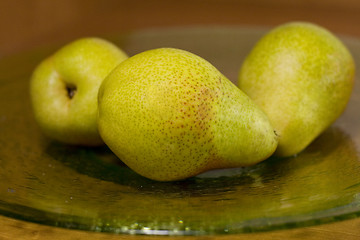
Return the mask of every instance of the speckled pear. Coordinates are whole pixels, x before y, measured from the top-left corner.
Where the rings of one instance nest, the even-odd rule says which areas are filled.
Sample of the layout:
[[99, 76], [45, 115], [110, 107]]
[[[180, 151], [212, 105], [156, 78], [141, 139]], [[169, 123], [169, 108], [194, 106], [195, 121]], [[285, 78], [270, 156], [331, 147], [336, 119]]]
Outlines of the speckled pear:
[[104, 141], [115, 154], [126, 164], [136, 172], [150, 179], [161, 181], [170, 181], [184, 179], [214, 168], [224, 168], [245, 166], [254, 164], [267, 158], [275, 151], [277, 144], [277, 138], [267, 117], [260, 108], [213, 66], [201, 57], [186, 51], [172, 48], [160, 48], [140, 53], [122, 62], [104, 81], [99, 89], [98, 125], [99, 131]]
[[244, 61], [239, 74], [238, 86], [243, 91], [264, 110], [279, 136], [279, 144], [275, 154], [284, 157], [294, 155], [300, 152], [306, 147], [338, 118], [344, 110], [349, 100], [352, 91], [355, 65], [352, 57], [349, 51], [339, 39], [327, 30], [314, 24], [302, 22], [292, 22], [278, 27], [268, 33], [258, 42]]

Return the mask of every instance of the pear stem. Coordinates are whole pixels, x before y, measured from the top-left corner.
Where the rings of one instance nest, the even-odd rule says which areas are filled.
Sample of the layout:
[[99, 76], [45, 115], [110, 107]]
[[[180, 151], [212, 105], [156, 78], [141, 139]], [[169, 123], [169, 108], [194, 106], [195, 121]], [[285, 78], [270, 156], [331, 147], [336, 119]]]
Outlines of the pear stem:
[[68, 95], [69, 98], [72, 99], [76, 93], [77, 89], [76, 86], [71, 85], [67, 85], [66, 88]]

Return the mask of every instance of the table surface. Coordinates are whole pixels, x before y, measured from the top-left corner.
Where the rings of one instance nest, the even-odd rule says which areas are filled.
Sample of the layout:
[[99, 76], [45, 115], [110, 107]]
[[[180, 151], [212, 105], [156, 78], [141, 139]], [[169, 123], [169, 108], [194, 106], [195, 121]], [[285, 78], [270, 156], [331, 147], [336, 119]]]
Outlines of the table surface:
[[[94, 36], [117, 32], [124, 32], [136, 29], [197, 25], [273, 26], [289, 21], [299, 20], [312, 22], [322, 25], [337, 34], [351, 35], [360, 39], [360, 1], [354, 0], [309, 0], [305, 1], [295, 0], [291, 1], [281, 0], [268, 1], [264, 0], [245, 0], [241, 1], [231, 0], [184, 0], [180, 1], [168, 0], [122, 0], [118, 1], [112, 0], [101, 1], [91, 0], [56, 0], [52, 1], [42, 0], [29, 1], [25, 0], [1, 0], [0, 5], [0, 27], [2, 34], [0, 41], [0, 58], [44, 45], [65, 41], [84, 36]], [[46, 226], [22, 221], [0, 216], [0, 239], [100, 239], [104, 240], [111, 239], [157, 239], [156, 237], [142, 236], [115, 235], [72, 230]], [[251, 240], [262, 239], [287, 239], [291, 240], [302, 239], [313, 239], [322, 240], [341, 239], [345, 240], [360, 239], [360, 218], [334, 223], [302, 228], [260, 233], [232, 235], [230, 239], [247, 239]], [[181, 237], [176, 239], [229, 239], [228, 235], [221, 236]], [[162, 239], [170, 239], [169, 236]]]
[[[282, 230], [270, 232], [231, 235], [188, 237], [175, 237], [175, 239], [184, 240], [200, 239], [201, 240], [221, 240], [225, 239], [244, 240], [278, 240], [276, 239], [297, 240], [303, 239], [310, 240], [356, 240], [360, 239], [360, 220], [348, 220], [340, 222], [309, 227], [286, 230]], [[16, 239], [29, 240], [44, 240], [50, 239], [63, 240], [67, 239], [86, 240], [90, 239], [95, 240], [152, 240], [159, 239], [159, 237], [153, 236], [141, 236], [119, 235], [72, 230], [46, 226], [31, 223], [0, 216], [0, 240], [12, 240]], [[174, 237], [161, 237], [162, 240], [174, 239]]]

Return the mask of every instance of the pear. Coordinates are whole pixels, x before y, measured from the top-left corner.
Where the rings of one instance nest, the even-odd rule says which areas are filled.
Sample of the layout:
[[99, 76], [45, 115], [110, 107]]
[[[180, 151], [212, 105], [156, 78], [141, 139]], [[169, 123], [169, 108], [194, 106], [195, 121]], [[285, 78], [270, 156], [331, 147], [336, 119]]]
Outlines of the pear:
[[100, 145], [104, 144], [98, 132], [96, 119], [97, 115], [97, 100], [98, 90], [103, 79], [121, 62], [127, 58], [127, 54], [110, 42], [99, 38], [83, 38], [74, 41], [66, 45], [50, 56], [42, 61], [35, 69], [30, 82], [30, 91], [32, 106], [35, 118], [43, 133], [49, 137], [58, 141], [68, 144], [92, 146]]
[[279, 142], [275, 155], [283, 157], [295, 155], [304, 149], [339, 117], [346, 107], [352, 91], [355, 65], [351, 54], [341, 41], [326, 29], [311, 23], [301, 22], [292, 22], [277, 27], [261, 38], [246, 58], [240, 70], [238, 81], [239, 88], [247, 94], [266, 113], [279, 136]]
[[129, 58], [116, 67], [103, 82], [99, 90], [98, 111], [98, 126], [100, 134], [107, 146], [126, 164], [137, 173], [148, 178], [159, 181], [171, 181], [184, 179], [211, 169], [236, 167], [252, 165], [267, 158], [275, 151], [277, 144], [277, 138], [267, 117], [260, 108], [212, 65], [201, 57], [184, 50], [169, 48], [160, 48], [143, 52]]

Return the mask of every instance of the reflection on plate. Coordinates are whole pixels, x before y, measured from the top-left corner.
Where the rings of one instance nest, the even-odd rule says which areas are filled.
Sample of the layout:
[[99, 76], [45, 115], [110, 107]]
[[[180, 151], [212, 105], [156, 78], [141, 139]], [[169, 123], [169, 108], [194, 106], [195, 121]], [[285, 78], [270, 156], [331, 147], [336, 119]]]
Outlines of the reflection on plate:
[[[184, 181], [168, 183], [156, 182], [141, 177], [122, 164], [107, 148], [77, 148], [54, 142], [44, 137], [34, 122], [28, 98], [28, 80], [33, 69], [41, 60], [57, 48], [50, 47], [0, 60], [0, 214], [38, 223], [69, 228], [118, 233], [140, 234], [179, 235], [217, 234], [259, 231], [310, 225], [350, 218], [360, 215], [360, 157], [358, 153], [360, 146], [360, 112], [357, 108], [360, 100], [360, 90], [357, 83], [350, 103], [343, 116], [299, 156], [283, 159], [271, 158], [253, 167], [212, 171]], [[176, 47], [191, 51], [207, 59], [230, 79], [236, 81], [238, 70], [242, 61], [253, 45], [265, 31], [260, 29], [224, 28], [192, 28], [152, 30], [137, 32], [112, 38], [130, 55], [149, 49], [160, 47]], [[343, 38], [358, 63], [360, 62], [360, 40]]]

